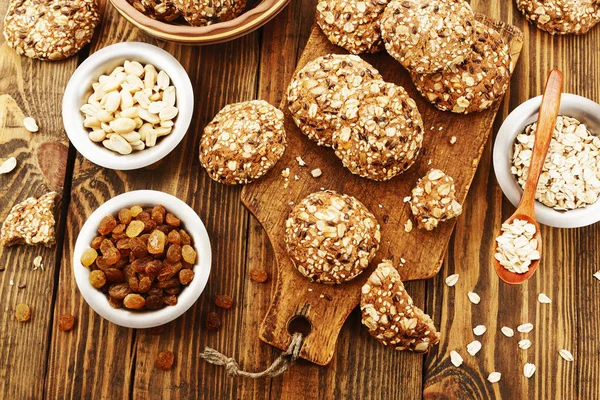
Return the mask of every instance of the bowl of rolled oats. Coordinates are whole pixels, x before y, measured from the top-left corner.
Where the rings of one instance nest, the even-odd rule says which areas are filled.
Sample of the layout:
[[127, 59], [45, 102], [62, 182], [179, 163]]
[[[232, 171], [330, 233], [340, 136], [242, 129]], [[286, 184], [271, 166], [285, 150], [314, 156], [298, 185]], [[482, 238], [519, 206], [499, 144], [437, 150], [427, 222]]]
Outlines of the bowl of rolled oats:
[[275, 17], [291, 0], [224, 0], [220, 1], [206, 0], [111, 0], [110, 2], [124, 18], [141, 30], [160, 39], [174, 42], [203, 45], [220, 43], [238, 38], [257, 29]]
[[[573, 228], [590, 225], [600, 220], [600, 135], [600, 104], [586, 98], [572, 94], [563, 94], [557, 120], [549, 150], [537, 188], [535, 210], [538, 222], [545, 225], [563, 228]], [[513, 205], [517, 206], [521, 198], [529, 169], [535, 137], [536, 124], [542, 95], [529, 100], [518, 107], [509, 115], [500, 128], [494, 145], [493, 158], [495, 173], [503, 192]]]
[[152, 45], [132, 42], [111, 45], [94, 53], [79, 66], [68, 83], [63, 99], [62, 112], [65, 129], [70, 141], [85, 158], [100, 166], [117, 170], [131, 170], [145, 167], [159, 161], [171, 152], [185, 136], [192, 119], [194, 103], [193, 86], [185, 70], [175, 58], [165, 51]]
[[111, 199], [100, 206], [88, 217], [78, 235], [73, 252], [73, 271], [78, 288], [85, 300], [96, 312], [109, 321], [121, 326], [132, 328], [148, 328], [165, 324], [179, 317], [195, 303], [205, 288], [211, 271], [211, 248], [209, 236], [203, 223], [196, 212], [183, 201], [166, 193], [148, 190], [141, 190], [124, 193]]

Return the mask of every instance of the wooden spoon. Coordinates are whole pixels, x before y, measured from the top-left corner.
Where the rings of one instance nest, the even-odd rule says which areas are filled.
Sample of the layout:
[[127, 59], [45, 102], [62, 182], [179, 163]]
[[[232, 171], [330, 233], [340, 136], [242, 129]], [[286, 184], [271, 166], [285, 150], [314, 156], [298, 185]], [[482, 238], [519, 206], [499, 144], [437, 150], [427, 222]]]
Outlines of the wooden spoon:
[[[538, 244], [537, 250], [542, 254], [542, 239], [539, 225], [536, 221], [534, 207], [538, 181], [548, 152], [559, 109], [561, 99], [563, 76], [559, 70], [553, 69], [548, 76], [539, 113], [531, 163], [522, 199], [513, 215], [504, 222], [510, 224], [516, 219], [523, 220], [536, 226], [536, 232], [534, 236]], [[514, 273], [505, 268], [494, 258], [493, 262], [498, 276], [505, 282], [511, 284], [521, 284], [530, 278], [537, 270], [540, 260], [533, 260], [527, 273], [522, 274]], [[496, 241], [494, 255], [498, 247]], [[497, 237], [501, 235], [501, 230]]]

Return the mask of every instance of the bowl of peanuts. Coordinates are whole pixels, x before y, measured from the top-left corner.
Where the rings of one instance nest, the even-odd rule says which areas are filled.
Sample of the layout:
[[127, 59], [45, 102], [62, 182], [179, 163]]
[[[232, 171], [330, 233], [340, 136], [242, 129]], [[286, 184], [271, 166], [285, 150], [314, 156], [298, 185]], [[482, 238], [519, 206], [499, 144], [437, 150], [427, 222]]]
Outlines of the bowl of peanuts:
[[140, 190], [125, 193], [111, 199], [96, 209], [85, 222], [78, 235], [73, 254], [73, 271], [78, 288], [85, 300], [94, 311], [112, 323], [129, 328], [149, 328], [165, 324], [179, 317], [195, 303], [205, 288], [211, 269], [211, 248], [208, 233], [196, 212], [180, 199], [160, 191]]
[[146, 167], [164, 158], [179, 144], [187, 132], [193, 115], [194, 101], [193, 86], [185, 70], [173, 56], [158, 47], [146, 43], [126, 42], [109, 46], [94, 53], [79, 66], [72, 76], [65, 90], [62, 107], [63, 122], [70, 141], [83, 156], [97, 165], [114, 170], [131, 170]]

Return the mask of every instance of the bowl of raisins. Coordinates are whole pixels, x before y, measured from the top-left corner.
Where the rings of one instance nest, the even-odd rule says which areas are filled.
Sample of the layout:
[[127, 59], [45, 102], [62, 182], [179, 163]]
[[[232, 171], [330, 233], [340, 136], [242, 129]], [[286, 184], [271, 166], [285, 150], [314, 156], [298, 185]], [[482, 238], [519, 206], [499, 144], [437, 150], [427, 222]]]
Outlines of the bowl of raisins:
[[131, 328], [149, 328], [165, 324], [179, 317], [195, 303], [203, 291], [209, 278], [211, 266], [211, 250], [209, 236], [198, 214], [184, 202], [173, 196], [159, 191], [141, 190], [126, 193], [109, 200], [94, 211], [84, 224], [76, 241], [73, 259], [74, 273], [78, 287], [87, 303], [101, 316], [118, 325]]

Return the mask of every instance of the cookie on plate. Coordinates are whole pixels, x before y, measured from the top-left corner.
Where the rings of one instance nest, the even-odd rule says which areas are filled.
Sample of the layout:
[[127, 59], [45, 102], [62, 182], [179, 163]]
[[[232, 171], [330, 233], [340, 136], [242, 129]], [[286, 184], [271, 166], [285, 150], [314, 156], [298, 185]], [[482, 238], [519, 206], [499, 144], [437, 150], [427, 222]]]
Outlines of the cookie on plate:
[[338, 124], [338, 114], [346, 98], [353, 89], [360, 87], [363, 83], [383, 79], [378, 71], [368, 63], [355, 55], [331, 54], [318, 58], [308, 63], [295, 74], [287, 92], [288, 107], [296, 124], [304, 134], [321, 146], [332, 146], [332, 135]]
[[421, 353], [428, 352], [432, 346], [439, 342], [439, 335], [430, 316], [426, 314], [419, 308], [413, 304], [412, 298], [408, 295], [398, 272], [389, 260], [383, 260], [362, 288], [361, 300], [362, 322], [367, 328], [370, 334], [386, 346], [398, 350], [408, 350]]
[[379, 19], [389, 0], [371, 0], [367, 1], [347, 0], [321, 0], [317, 5], [317, 23], [328, 38], [332, 43], [344, 48], [351, 53], [355, 54], [380, 52], [384, 48], [379, 26]]
[[17, 204], [11, 209], [2, 226], [0, 233], [0, 241], [5, 246], [9, 246], [21, 244], [34, 245], [43, 244], [47, 247], [55, 243], [55, 221], [53, 212], [55, 207], [56, 192], [49, 192], [38, 198], [31, 197]]
[[48, 60], [59, 60], [67, 58], [75, 54], [91, 41], [96, 26], [100, 20], [96, 0], [17, 0], [10, 2], [8, 10], [4, 20], [4, 35], [8, 45], [16, 50], [18, 54], [33, 58]]
[[174, 4], [172, 0], [126, 0], [135, 8], [142, 13], [154, 19], [168, 22], [173, 20], [180, 16], [180, 12]]
[[430, 102], [440, 110], [458, 113], [467, 113], [481, 111], [487, 109], [497, 100], [503, 96], [509, 85], [511, 57], [508, 44], [496, 30], [476, 21], [475, 26], [476, 40], [472, 47], [473, 53], [470, 59], [461, 64], [455, 65], [444, 71], [428, 74], [411, 73], [412, 79], [420, 93]]
[[354, 197], [328, 190], [312, 193], [293, 207], [286, 222], [285, 242], [290, 258], [300, 273], [313, 281], [326, 284], [340, 284], [351, 280], [363, 272], [375, 255], [380, 243], [380, 227], [372, 213], [359, 201]]
[[254, 100], [225, 106], [206, 127], [200, 141], [200, 162], [212, 179], [225, 184], [246, 184], [261, 177], [274, 166], [284, 153], [286, 145], [286, 134], [284, 128], [284, 117], [282, 112], [264, 100]]
[[584, 34], [600, 21], [600, 2], [595, 0], [517, 0], [517, 5], [519, 9], [529, 21], [535, 23], [537, 27], [552, 34]]
[[437, 227], [441, 221], [445, 221], [458, 216], [462, 213], [462, 206], [456, 199], [456, 191], [453, 178], [447, 175], [442, 171], [438, 169], [431, 169], [427, 174], [418, 181], [416, 187], [412, 190], [410, 202], [411, 210], [418, 224], [418, 227], [430, 231]]
[[413, 165], [421, 149], [424, 135], [423, 123], [415, 102], [401, 86], [381, 81], [374, 81], [364, 85], [349, 96], [340, 112], [341, 125], [333, 134], [333, 148], [345, 167], [355, 174], [365, 178], [380, 181], [388, 180], [403, 172]]
[[408, 69], [418, 73], [432, 73], [463, 62], [470, 56], [474, 37], [473, 32], [474, 14], [468, 3], [463, 0], [440, 0], [436, 1], [420, 0], [391, 0], [383, 14], [380, 21], [381, 32], [387, 52]]
[[188, 23], [193, 26], [205, 26], [220, 22], [229, 21], [239, 16], [244, 10], [246, 6], [246, 0], [172, 0]]

